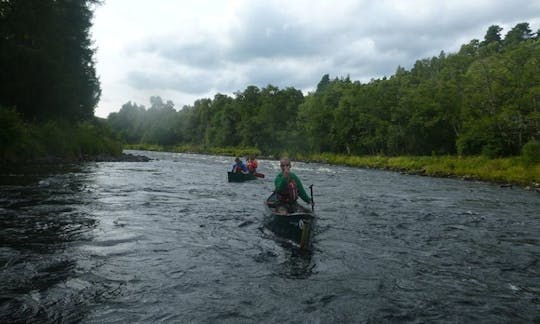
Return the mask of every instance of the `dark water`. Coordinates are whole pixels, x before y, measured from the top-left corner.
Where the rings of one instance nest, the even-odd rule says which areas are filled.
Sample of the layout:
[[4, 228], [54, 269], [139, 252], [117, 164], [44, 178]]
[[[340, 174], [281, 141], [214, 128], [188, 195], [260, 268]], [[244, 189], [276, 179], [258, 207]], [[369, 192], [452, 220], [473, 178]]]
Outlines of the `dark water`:
[[540, 323], [540, 195], [517, 188], [502, 188], [492, 184], [402, 175], [397, 173], [313, 164], [296, 163], [293, 168], [306, 185], [313, 184], [318, 220], [313, 253], [301, 253], [295, 244], [277, 236], [263, 226], [263, 201], [271, 191], [278, 167], [276, 161], [260, 161], [260, 170], [267, 178], [243, 183], [226, 183], [226, 172], [232, 164], [232, 158], [168, 153], [144, 153], [157, 160], [145, 163], [95, 163], [0, 172], [0, 322], [57, 323], [152, 323], [156, 322], [251, 323], [384, 323], [392, 322], [443, 323]]

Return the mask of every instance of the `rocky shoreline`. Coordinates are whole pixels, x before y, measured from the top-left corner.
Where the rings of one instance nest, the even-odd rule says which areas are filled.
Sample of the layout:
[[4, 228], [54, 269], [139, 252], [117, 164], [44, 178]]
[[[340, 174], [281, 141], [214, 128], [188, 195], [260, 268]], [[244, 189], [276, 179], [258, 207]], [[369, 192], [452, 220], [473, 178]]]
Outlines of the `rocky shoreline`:
[[122, 153], [121, 155], [117, 156], [104, 155], [90, 156], [85, 156], [78, 162], [147, 162], [153, 160], [143, 155], [136, 155], [128, 153]]
[[94, 155], [85, 155], [64, 157], [56, 156], [47, 156], [25, 160], [5, 160], [0, 162], [0, 166], [9, 166], [25, 164], [29, 165], [34, 164], [63, 164], [87, 162], [147, 162], [153, 160], [143, 155], [136, 155], [128, 153], [123, 153], [119, 155], [102, 154]]

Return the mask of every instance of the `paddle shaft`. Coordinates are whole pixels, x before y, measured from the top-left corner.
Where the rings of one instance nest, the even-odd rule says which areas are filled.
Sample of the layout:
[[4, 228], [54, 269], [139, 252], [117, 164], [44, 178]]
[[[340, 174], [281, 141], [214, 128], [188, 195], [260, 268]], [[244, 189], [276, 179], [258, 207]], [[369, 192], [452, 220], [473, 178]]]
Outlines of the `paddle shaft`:
[[314, 205], [313, 190], [313, 184], [312, 184], [308, 187], [310, 188], [311, 200], [311, 206], [313, 212], [314, 210]]
[[[302, 249], [306, 248], [308, 244], [312, 223], [311, 225], [312, 219], [304, 219], [303, 221], [303, 225], [301, 234], [300, 247]], [[310, 190], [311, 198], [311, 207], [313, 213], [314, 211], [313, 188], [313, 184], [309, 186]]]

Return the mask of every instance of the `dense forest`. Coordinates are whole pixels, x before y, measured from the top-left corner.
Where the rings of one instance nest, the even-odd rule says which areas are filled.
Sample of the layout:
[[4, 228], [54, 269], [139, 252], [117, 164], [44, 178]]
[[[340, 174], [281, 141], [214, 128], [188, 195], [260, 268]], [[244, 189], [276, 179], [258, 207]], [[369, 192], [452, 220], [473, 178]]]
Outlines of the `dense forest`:
[[440, 56], [418, 60], [410, 70], [398, 66], [394, 75], [364, 83], [352, 80], [348, 77], [331, 78], [324, 74], [314, 91], [305, 95], [299, 90], [292, 88], [280, 89], [271, 85], [261, 88], [250, 86], [232, 96], [217, 93], [213, 99], [200, 99], [176, 112], [171, 101], [164, 102], [159, 96], [150, 98], [150, 108], [127, 101], [118, 113], [109, 114], [107, 121], [116, 134], [127, 144], [187, 145], [195, 147], [252, 147], [267, 155], [274, 155], [283, 152], [308, 154], [325, 152], [355, 155], [480, 155], [491, 157], [518, 155], [526, 144], [538, 148], [540, 136], [540, 34], [531, 30], [528, 23], [518, 23], [502, 37], [502, 28], [496, 25], [489, 27], [482, 42], [475, 39], [463, 45], [457, 53], [447, 54], [441, 51]]
[[73, 1], [69, 0], [1, 0], [0, 8], [0, 161], [14, 161], [25, 160], [46, 156], [80, 158], [84, 156], [100, 154], [110, 154], [117, 155], [121, 153], [121, 144], [112, 137], [105, 122], [94, 117], [94, 109], [99, 101], [101, 92], [93, 58], [95, 52], [89, 34], [92, 25], [93, 7], [99, 4], [98, 0]]

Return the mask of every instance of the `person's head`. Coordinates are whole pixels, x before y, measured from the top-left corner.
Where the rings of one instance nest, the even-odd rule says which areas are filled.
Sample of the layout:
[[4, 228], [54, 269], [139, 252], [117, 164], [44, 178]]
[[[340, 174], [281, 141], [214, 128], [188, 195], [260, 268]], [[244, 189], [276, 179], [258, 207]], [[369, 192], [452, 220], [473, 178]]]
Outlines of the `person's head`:
[[235, 160], [236, 163], [239, 163], [240, 162], [240, 158], [236, 157]]
[[291, 163], [289, 158], [285, 157], [284, 157], [280, 159], [280, 166], [282, 170], [286, 167], [291, 167]]

